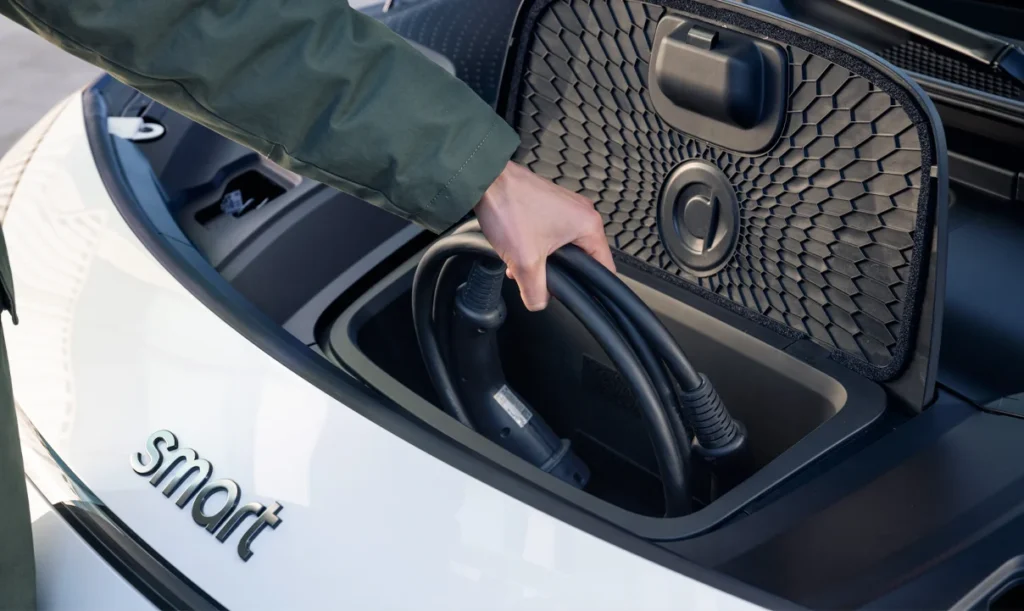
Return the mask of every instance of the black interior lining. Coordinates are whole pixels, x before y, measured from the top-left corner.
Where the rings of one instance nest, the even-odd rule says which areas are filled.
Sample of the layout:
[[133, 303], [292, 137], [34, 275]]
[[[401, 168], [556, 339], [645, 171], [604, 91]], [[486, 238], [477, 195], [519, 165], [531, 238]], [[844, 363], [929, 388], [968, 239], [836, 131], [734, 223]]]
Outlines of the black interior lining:
[[[931, 243], [936, 194], [929, 177], [936, 162], [936, 141], [932, 128], [940, 123], [927, 100], [908, 79], [898, 83], [899, 71], [880, 61], [877, 67], [855, 56], [856, 48], [837, 40], [818, 39], [786, 29], [768, 21], [781, 21], [777, 16], [765, 14], [749, 15], [739, 11], [753, 11], [742, 6], [734, 10], [691, 0], [659, 0], [646, 4], [669, 9], [716, 24], [732, 27], [797, 48], [832, 62], [869, 81], [892, 98], [903, 110], [916, 128], [920, 144], [921, 170], [917, 210], [913, 232], [913, 248], [903, 298], [904, 310], [899, 322], [899, 332], [891, 349], [892, 358], [883, 365], [873, 364], [860, 355], [830, 346], [830, 358], [875, 381], [887, 381], [898, 377], [908, 364], [914, 352], [916, 333], [924, 304], [923, 299]], [[513, 125], [517, 124], [523, 96], [521, 92], [534, 37], [539, 35], [538, 23], [552, 4], [563, 0], [543, 0], [531, 4], [525, 12], [518, 40], [526, 42], [519, 45], [513, 57], [506, 119]], [[811, 338], [808, 334], [687, 281], [617, 252], [619, 261], [657, 275], [790, 338]]]

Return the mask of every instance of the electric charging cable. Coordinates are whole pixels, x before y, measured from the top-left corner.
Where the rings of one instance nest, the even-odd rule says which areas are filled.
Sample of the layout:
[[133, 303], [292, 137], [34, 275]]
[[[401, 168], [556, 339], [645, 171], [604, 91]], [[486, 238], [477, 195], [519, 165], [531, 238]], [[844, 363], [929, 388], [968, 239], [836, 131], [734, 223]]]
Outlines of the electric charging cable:
[[[688, 514], [691, 508], [690, 473], [690, 446], [711, 462], [730, 463], [725, 459], [746, 449], [744, 428], [731, 417], [708, 378], [696, 370], [660, 320], [621, 280], [580, 249], [570, 244], [558, 250], [548, 258], [547, 277], [549, 292], [573, 314], [595, 338], [629, 386], [643, 416], [654, 449], [664, 490], [666, 517]], [[505, 268], [475, 221], [471, 221], [450, 234], [434, 242], [422, 256], [413, 280], [413, 314], [417, 337], [426, 367], [444, 410], [465, 425], [476, 430], [473, 411], [468, 409], [450, 372], [450, 332], [454, 282], [448, 273], [455, 258], [491, 259], [489, 274], [470, 274], [470, 282], [501, 282]], [[464, 290], [493, 294], [493, 286], [466, 285]], [[492, 409], [488, 406], [477, 406], [476, 411]], [[494, 281], [495, 268], [502, 274]]]

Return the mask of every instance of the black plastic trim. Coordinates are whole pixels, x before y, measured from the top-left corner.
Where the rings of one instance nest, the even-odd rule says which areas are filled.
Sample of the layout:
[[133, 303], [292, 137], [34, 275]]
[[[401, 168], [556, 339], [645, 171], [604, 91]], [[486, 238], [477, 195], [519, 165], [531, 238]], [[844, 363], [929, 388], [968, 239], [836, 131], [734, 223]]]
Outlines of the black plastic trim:
[[887, 422], [888, 432], [810, 481], [740, 521], [699, 539], [675, 543], [674, 549], [767, 590], [815, 609], [949, 609], [1008, 559], [1019, 555], [1024, 519], [1021, 491], [1024, 480], [1018, 439], [1023, 431], [1020, 420], [987, 414], [942, 391], [931, 409], [908, 420]]
[[912, 71], [906, 73], [917, 82], [930, 98], [936, 104], [973, 112], [997, 120], [1024, 127], [1024, 102], [1011, 99], [991, 94]]
[[[406, 410], [356, 382], [319, 354], [298, 340], [255, 308], [207, 263], [194, 248], [164, 236], [144, 213], [118, 166], [110, 136], [105, 131], [106, 103], [94, 86], [83, 93], [85, 121], [94, 159], [102, 181], [115, 207], [136, 238], [175, 279], [213, 313], [264, 352], [348, 408], [433, 457], [545, 513], [633, 554], [714, 588], [767, 608], [778, 609], [801, 609], [798, 605], [706, 568], [629, 533], [534, 484], [528, 476], [534, 468], [471, 431], [438, 410], [432, 409], [415, 419], [409, 418]], [[446, 436], [461, 441], [453, 444]]]
[[951, 181], [977, 190], [1003, 200], [1014, 201], [1018, 198], [1018, 184], [1021, 174], [1015, 171], [988, 163], [960, 153], [950, 152], [949, 157], [950, 177]]
[[1010, 45], [1003, 40], [961, 24], [940, 15], [911, 4], [889, 0], [837, 0], [842, 4], [858, 12], [917, 36], [932, 43], [986, 66], [997, 66]]
[[[389, 268], [420, 250], [428, 241], [427, 235], [432, 236], [423, 228], [413, 224], [409, 224], [368, 252], [362, 257], [350, 265], [307, 301], [283, 324], [284, 328], [307, 345], [314, 345], [321, 334], [322, 320], [332, 320], [347, 304], [342, 297], [348, 294], [372, 286], [372, 282], [367, 284], [366, 280], [375, 276], [375, 271], [381, 268]], [[419, 247], [409, 248], [410, 243]], [[337, 303], [341, 297], [344, 304]]]
[[991, 603], [1009, 589], [1024, 580], [1024, 555], [1020, 555], [1007, 561], [988, 577], [979, 584], [952, 607], [952, 611], [985, 611], [992, 608]]

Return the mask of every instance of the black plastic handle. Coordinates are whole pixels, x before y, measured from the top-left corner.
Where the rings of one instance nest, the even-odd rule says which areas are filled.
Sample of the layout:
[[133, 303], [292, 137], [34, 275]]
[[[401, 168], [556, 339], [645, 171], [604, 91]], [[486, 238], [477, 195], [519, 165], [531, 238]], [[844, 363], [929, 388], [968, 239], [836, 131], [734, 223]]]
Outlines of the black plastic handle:
[[673, 128], [711, 143], [740, 152], [754, 153], [763, 151], [775, 141], [784, 122], [788, 71], [786, 53], [777, 45], [731, 30], [670, 14], [660, 20], [653, 44], [648, 82], [655, 110]]
[[705, 116], [746, 129], [754, 127], [763, 119], [766, 70], [764, 58], [751, 39], [728, 32], [721, 32], [686, 22], [661, 40], [654, 67], [657, 84], [668, 99], [677, 105]]

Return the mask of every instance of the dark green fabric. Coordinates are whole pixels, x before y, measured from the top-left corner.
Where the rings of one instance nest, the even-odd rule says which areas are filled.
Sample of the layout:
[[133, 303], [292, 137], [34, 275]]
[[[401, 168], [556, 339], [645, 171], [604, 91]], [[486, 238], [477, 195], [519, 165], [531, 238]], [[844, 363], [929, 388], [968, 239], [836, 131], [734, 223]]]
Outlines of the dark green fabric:
[[16, 325], [18, 321], [14, 302], [14, 288], [11, 268], [4, 234], [0, 230], [0, 310], [5, 309], [10, 312], [13, 321]]
[[[35, 609], [35, 566], [25, 477], [11, 385], [10, 370], [2, 326], [0, 326], [0, 500], [3, 504], [3, 519], [0, 523], [0, 611], [27, 611]], [[14, 314], [14, 298], [11, 271], [4, 236], [0, 230], [0, 306]]]
[[[351, 9], [345, 0], [0, 0], [0, 13], [176, 111], [294, 171], [337, 188], [438, 232], [460, 220], [478, 201], [509, 160], [519, 142], [516, 133], [468, 88], [378, 22]], [[7, 357], [0, 328], [0, 493], [5, 513], [0, 530], [0, 609], [32, 609], [35, 604], [34, 563], [27, 501]], [[12, 290], [9, 265], [0, 236], [0, 285]], [[0, 305], [11, 308], [10, 294]]]
[[[35, 560], [25, 474], [12, 389], [9, 363], [2, 323], [0, 326], [0, 502], [3, 506], [3, 518], [0, 522], [0, 611], [34, 611], [36, 604]], [[0, 311], [5, 310], [9, 312], [14, 323], [17, 323], [12, 275], [4, 234], [0, 229]]]
[[510, 158], [519, 143], [517, 134], [466, 85], [443, 70], [379, 22], [350, 8], [345, 0], [0, 0], [0, 12], [171, 108], [301, 174], [333, 186], [438, 232], [460, 220], [476, 203]]
[[0, 498], [3, 504], [3, 519], [0, 523], [0, 610], [27, 611], [35, 608], [35, 571], [31, 529], [25, 479], [10, 380], [9, 364], [3, 337], [3, 330], [0, 326]]

